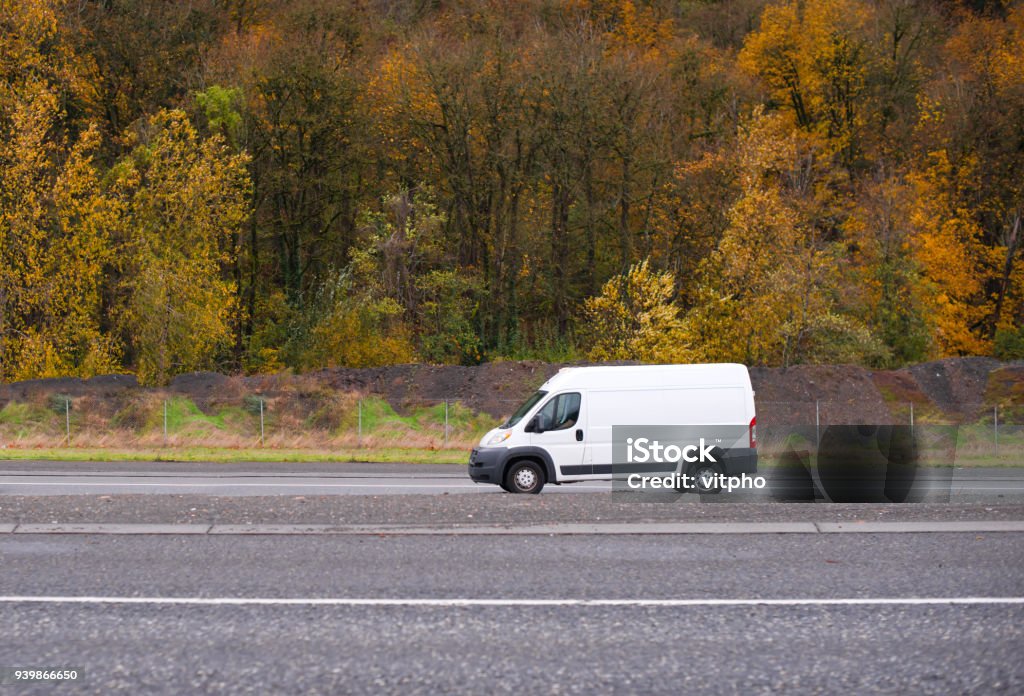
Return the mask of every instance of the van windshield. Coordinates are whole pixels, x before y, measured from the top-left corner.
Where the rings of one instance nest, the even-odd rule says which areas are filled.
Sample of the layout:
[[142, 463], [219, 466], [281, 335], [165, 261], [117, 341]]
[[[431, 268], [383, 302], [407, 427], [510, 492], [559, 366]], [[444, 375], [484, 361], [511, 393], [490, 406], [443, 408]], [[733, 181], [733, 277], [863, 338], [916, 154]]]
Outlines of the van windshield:
[[513, 414], [506, 422], [498, 427], [505, 428], [510, 428], [514, 426], [548, 393], [544, 391], [538, 391], [526, 400]]

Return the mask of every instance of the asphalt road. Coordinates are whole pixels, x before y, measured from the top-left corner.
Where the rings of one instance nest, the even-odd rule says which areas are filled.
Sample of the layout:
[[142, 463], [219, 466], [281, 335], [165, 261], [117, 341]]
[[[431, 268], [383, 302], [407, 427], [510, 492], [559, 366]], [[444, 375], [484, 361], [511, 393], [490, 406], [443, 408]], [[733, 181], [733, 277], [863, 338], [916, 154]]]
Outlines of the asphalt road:
[[[577, 693], [614, 692], [857, 693], [1020, 693], [1024, 686], [1024, 604], [976, 604], [969, 598], [1024, 598], [1024, 534], [732, 535], [721, 537], [246, 537], [0, 536], [0, 609], [4, 638], [0, 643], [0, 667], [77, 667], [84, 675], [59, 693]], [[779, 604], [716, 604], [715, 599], [767, 600], [806, 600]], [[54, 693], [51, 685], [17, 686], [18, 694]], [[881, 600], [874, 604], [832, 604], [857, 598]], [[578, 600], [619, 600], [610, 606]], [[664, 600], [694, 600], [683, 607]]]
[[[252, 463], [220, 464], [185, 464], [161, 462], [33, 462], [9, 461], [0, 463], [0, 495], [46, 496], [51, 495], [92, 495], [155, 494], [241, 496], [292, 495], [336, 495], [473, 494], [505, 495], [498, 486], [472, 483], [462, 465]], [[936, 469], [926, 475], [937, 481], [935, 488], [955, 499], [1000, 498], [1024, 500], [1024, 468], [971, 468], [954, 470]], [[609, 482], [584, 482], [561, 486], [548, 485], [543, 493], [589, 493], [611, 491]], [[772, 499], [772, 489], [761, 491], [733, 492], [724, 497], [735, 500]]]
[[[608, 483], [546, 488], [542, 496], [514, 496], [468, 480], [463, 466], [384, 464], [226, 464], [6, 462], [0, 465], [0, 527], [37, 523], [292, 524], [380, 525], [360, 535], [217, 536], [199, 535], [0, 534], [0, 680], [5, 668], [77, 668], [82, 677], [59, 686], [59, 693], [565, 693], [796, 692], [1020, 693], [1024, 687], [1024, 532], [844, 534], [586, 535], [515, 533], [513, 525], [619, 522], [639, 531], [643, 520], [752, 523], [832, 521], [853, 524], [907, 520], [1021, 520], [1024, 472], [1014, 469], [952, 471], [953, 503], [793, 505], [754, 499], [730, 505], [668, 505], [603, 494]], [[470, 525], [500, 525], [509, 536], [402, 535], [388, 525], [457, 529]], [[11, 693], [55, 693], [53, 684], [17, 684]], [[728, 502], [724, 496], [703, 496], [707, 502]]]

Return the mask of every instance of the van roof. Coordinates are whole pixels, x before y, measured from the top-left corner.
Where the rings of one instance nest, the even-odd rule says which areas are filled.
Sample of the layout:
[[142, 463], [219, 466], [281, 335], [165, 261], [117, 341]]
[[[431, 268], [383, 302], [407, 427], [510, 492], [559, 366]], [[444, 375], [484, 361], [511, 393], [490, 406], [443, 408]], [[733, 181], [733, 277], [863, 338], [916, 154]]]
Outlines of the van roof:
[[562, 368], [541, 387], [545, 392], [573, 388], [593, 389], [728, 385], [737, 386], [750, 386], [748, 368], [742, 364], [725, 363], [717, 364], [643, 365], [570, 367]]

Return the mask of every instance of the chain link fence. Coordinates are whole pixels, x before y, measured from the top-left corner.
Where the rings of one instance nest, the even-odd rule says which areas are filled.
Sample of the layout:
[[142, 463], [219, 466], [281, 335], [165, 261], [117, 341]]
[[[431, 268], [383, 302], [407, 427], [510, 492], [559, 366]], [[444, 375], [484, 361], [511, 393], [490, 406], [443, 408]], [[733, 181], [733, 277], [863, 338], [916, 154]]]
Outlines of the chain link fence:
[[821, 400], [801, 402], [757, 402], [760, 454], [771, 456], [793, 447], [794, 439], [815, 450], [830, 426], [879, 425], [907, 427], [921, 453], [923, 462], [941, 466], [976, 464], [1009, 465], [1024, 465], [1024, 404], [1008, 404], [958, 403], [941, 409], [930, 403], [898, 402], [871, 404]]
[[[501, 417], [469, 408], [461, 399], [406, 399], [393, 403], [380, 396], [324, 391], [318, 393], [254, 394], [238, 398], [184, 396], [179, 394], [140, 393], [115, 399], [86, 395], [53, 394], [20, 401], [9, 401], [0, 407], [0, 448], [39, 449], [63, 447], [135, 449], [183, 448], [237, 448], [300, 449], [379, 448], [468, 449], [477, 443], [484, 433], [502, 421]], [[518, 400], [497, 400], [510, 414], [519, 404]]]
[[[41, 449], [62, 447], [123, 449], [200, 448], [248, 448], [329, 450], [345, 448], [379, 448], [468, 449], [518, 407], [520, 399], [491, 399], [489, 412], [477, 411], [460, 398], [436, 399], [410, 398], [390, 400], [378, 395], [322, 389], [299, 392], [195, 396], [171, 392], [145, 391], [127, 392], [116, 397], [53, 393], [0, 403], [0, 448]], [[946, 410], [920, 403], [865, 404], [820, 400], [795, 402], [757, 402], [760, 450], [766, 457], [788, 445], [783, 441], [796, 435], [816, 444], [830, 425], [879, 424], [912, 426], [922, 442], [934, 442], [942, 448], [954, 447], [957, 459], [997, 459], [1024, 464], [1024, 404], [958, 404]]]

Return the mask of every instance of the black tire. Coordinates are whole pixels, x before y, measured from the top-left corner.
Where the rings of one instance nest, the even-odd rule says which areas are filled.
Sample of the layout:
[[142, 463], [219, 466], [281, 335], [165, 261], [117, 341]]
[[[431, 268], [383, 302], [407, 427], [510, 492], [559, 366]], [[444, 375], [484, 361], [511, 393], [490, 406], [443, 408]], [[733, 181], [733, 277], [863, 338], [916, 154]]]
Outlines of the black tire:
[[703, 476], [708, 475], [716, 477], [723, 472], [721, 468], [718, 464], [706, 464], [700, 463], [691, 468], [690, 473], [694, 480], [692, 491], [698, 494], [705, 495], [713, 495], [721, 492], [721, 488], [716, 484], [709, 487], [702, 484]]
[[544, 486], [545, 482], [544, 474], [541, 468], [533, 461], [525, 460], [514, 463], [507, 471], [503, 487], [511, 493], [528, 494], [538, 494]]
[[779, 456], [776, 466], [767, 472], [768, 487], [771, 492], [771, 499], [776, 502], [813, 503], [816, 498], [816, 485], [808, 469], [808, 463], [811, 459], [811, 452], [804, 450], [799, 451], [788, 449]]

